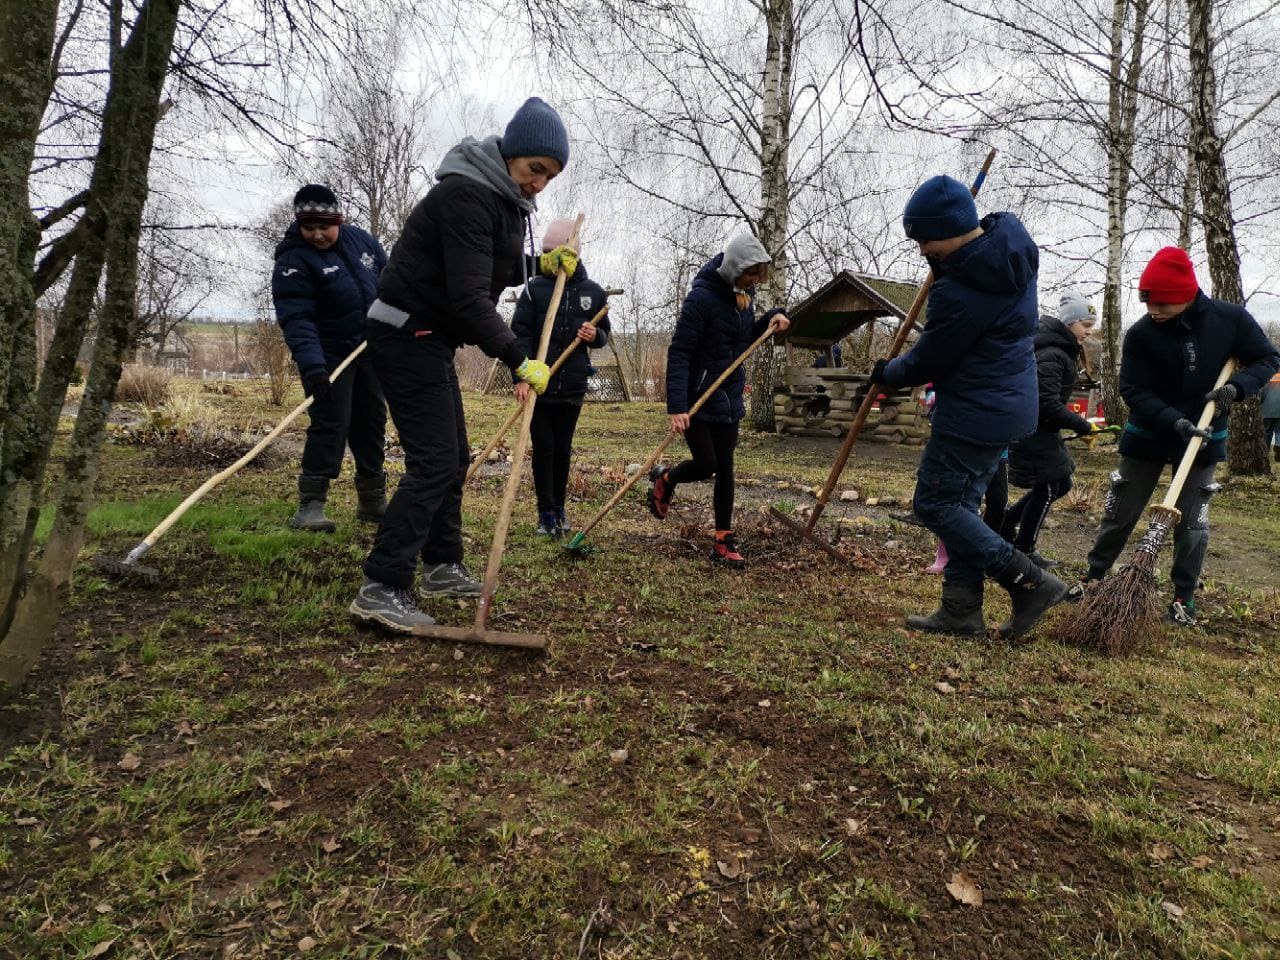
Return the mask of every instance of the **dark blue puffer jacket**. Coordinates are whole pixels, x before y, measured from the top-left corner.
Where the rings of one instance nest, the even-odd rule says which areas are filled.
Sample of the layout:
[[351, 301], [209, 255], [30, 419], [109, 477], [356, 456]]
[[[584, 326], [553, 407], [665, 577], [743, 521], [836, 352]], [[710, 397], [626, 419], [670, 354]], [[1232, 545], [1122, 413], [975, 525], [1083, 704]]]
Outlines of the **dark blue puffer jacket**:
[[[585, 264], [580, 261], [573, 275], [567, 279], [549, 342], [546, 362], [553, 365], [568, 346], [575, 342], [577, 331], [607, 303], [607, 297], [603, 288], [588, 277]], [[553, 376], [538, 402], [543, 404], [564, 402], [581, 404], [588, 389], [590, 368], [589, 351], [607, 346], [611, 325], [607, 315], [599, 321], [595, 340], [576, 349], [564, 366]], [[517, 302], [511, 327], [525, 356], [535, 357], [543, 326], [556, 281], [548, 276], [537, 276], [530, 279]]]
[[[666, 377], [667, 409], [668, 414], [686, 413], [705, 390], [765, 329], [778, 310], [772, 310], [757, 321], [754, 317], [754, 297], [745, 310], [738, 310], [733, 288], [715, 272], [724, 259], [721, 252], [699, 270], [683, 303], [668, 353]], [[741, 365], [718, 389], [692, 419], [710, 423], [736, 423], [746, 415], [743, 397], [745, 374]]]
[[347, 224], [341, 225], [337, 242], [324, 252], [303, 240], [295, 220], [277, 246], [272, 281], [272, 296], [279, 325], [301, 374], [332, 370], [366, 337], [366, 312], [377, 295], [378, 277], [388, 260], [378, 240], [364, 230]]
[[1039, 257], [1037, 247], [1017, 217], [1010, 213], [995, 213], [982, 220], [983, 235], [934, 265], [935, 280], [929, 295], [926, 324], [912, 350], [887, 364], [885, 379], [888, 386], [911, 386], [934, 382], [937, 398], [932, 424], [932, 432], [978, 444], [1006, 444], [1030, 434], [1037, 427], [1038, 395], [1034, 342], [1039, 323], [1036, 283]]
[[[1146, 315], [1125, 333], [1119, 379], [1121, 393], [1129, 408], [1129, 419], [1119, 445], [1120, 454], [1143, 460], [1172, 463], [1180, 459], [1188, 444], [1172, 428], [1179, 418], [1197, 422], [1205, 405], [1204, 396], [1211, 390], [1228, 358], [1233, 357], [1241, 364], [1228, 381], [1237, 387], [1241, 399], [1257, 393], [1280, 366], [1280, 354], [1245, 307], [1209, 298], [1201, 291], [1182, 315], [1159, 324]], [[1202, 446], [1196, 463], [1221, 462], [1226, 456], [1228, 417], [1219, 415], [1211, 424], [1212, 439]]]

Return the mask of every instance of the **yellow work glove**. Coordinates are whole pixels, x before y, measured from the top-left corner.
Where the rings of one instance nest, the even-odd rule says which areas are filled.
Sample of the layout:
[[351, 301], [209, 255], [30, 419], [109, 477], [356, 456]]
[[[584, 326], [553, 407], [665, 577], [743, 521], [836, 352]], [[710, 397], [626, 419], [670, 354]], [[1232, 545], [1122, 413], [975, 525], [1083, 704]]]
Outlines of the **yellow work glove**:
[[541, 254], [539, 258], [539, 270], [541, 274], [554, 278], [562, 267], [567, 277], [572, 275], [576, 270], [579, 258], [577, 252], [567, 245], [561, 245], [548, 252]]
[[550, 368], [546, 363], [535, 359], [526, 359], [515, 369], [515, 375], [520, 379], [529, 384], [538, 395], [542, 394], [548, 386], [550, 375]]

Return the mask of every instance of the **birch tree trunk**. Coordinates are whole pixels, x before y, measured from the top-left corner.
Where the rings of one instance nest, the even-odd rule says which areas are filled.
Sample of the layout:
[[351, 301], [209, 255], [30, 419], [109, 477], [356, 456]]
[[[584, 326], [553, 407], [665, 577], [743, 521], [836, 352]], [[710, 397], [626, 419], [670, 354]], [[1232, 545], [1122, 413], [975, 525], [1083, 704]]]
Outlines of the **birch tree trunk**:
[[[785, 304], [787, 284], [787, 238], [790, 204], [789, 155], [792, 101], [792, 63], [795, 41], [793, 0], [763, 0], [767, 31], [760, 146], [761, 176], [761, 216], [759, 224], [759, 238], [773, 259], [769, 279], [758, 295], [758, 309], [768, 309]], [[770, 432], [774, 430], [774, 387], [780, 376], [783, 363], [780, 352], [770, 340], [752, 357], [750, 373], [751, 395], [748, 415], [754, 429]]]
[[160, 103], [181, 0], [147, 0], [138, 12], [128, 39], [113, 60], [95, 172], [101, 167], [111, 175], [103, 194], [93, 199], [109, 212], [102, 245], [107, 277], [106, 292], [100, 313], [94, 355], [60, 484], [54, 526], [38, 565], [12, 609], [12, 617], [0, 639], [0, 693], [20, 686], [50, 638], [69, 590], [71, 573], [81, 546], [108, 416], [121, 370], [122, 358], [135, 327], [137, 259], [142, 213], [148, 193], [147, 181], [157, 122], [162, 114]]
[[[1212, 0], [1188, 0], [1191, 89], [1191, 145], [1195, 153], [1210, 274], [1215, 298], [1243, 305], [1243, 288], [1223, 140], [1216, 130], [1217, 90], [1213, 65]], [[1228, 461], [1232, 473], [1239, 475], [1269, 475], [1270, 467], [1259, 399], [1254, 398], [1234, 405], [1230, 418]]]
[[1149, 0], [1136, 0], [1132, 4], [1134, 23], [1128, 63], [1125, 56], [1126, 27], [1132, 0], [1114, 0], [1110, 41], [1108, 122], [1107, 130], [1108, 183], [1107, 200], [1107, 252], [1103, 302], [1102, 394], [1107, 418], [1110, 423], [1120, 423], [1127, 419], [1127, 410], [1119, 390], [1119, 379], [1122, 321], [1120, 299], [1126, 222], [1128, 209], [1132, 153], [1137, 114], [1137, 85], [1141, 77], [1143, 44], [1148, 17]]

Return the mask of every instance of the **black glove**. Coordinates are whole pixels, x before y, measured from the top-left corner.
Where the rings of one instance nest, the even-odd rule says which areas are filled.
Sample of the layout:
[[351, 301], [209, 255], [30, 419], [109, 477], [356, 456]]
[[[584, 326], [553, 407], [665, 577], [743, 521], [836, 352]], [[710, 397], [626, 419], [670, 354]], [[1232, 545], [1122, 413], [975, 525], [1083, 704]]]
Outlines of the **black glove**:
[[885, 385], [885, 372], [889, 361], [885, 359], [879, 359], [875, 361], [870, 374], [870, 382], [874, 384], [881, 385]]
[[302, 373], [301, 378], [305, 395], [319, 401], [327, 399], [332, 392], [332, 388], [327, 371], [321, 368]]
[[1189, 441], [1194, 437], [1200, 437], [1207, 440], [1211, 438], [1211, 432], [1207, 429], [1201, 429], [1188, 419], [1183, 418], [1176, 421], [1173, 426], [1174, 431], [1184, 440]]
[[1214, 402], [1216, 407], [1215, 418], [1229, 413], [1234, 403], [1240, 397], [1240, 392], [1235, 385], [1228, 383], [1221, 387], [1206, 394], [1204, 398], [1205, 402]]

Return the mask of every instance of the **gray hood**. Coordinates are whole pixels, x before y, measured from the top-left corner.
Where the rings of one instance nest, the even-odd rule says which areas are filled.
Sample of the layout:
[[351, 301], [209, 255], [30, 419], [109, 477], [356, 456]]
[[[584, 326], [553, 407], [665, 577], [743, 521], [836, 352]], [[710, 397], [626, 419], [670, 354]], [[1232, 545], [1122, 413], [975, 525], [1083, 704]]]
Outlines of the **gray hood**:
[[485, 186], [501, 196], [512, 201], [526, 216], [536, 208], [534, 201], [523, 196], [515, 182], [511, 178], [499, 148], [500, 137], [491, 136], [481, 141], [469, 136], [448, 151], [435, 174], [437, 180], [449, 175], [460, 175]]
[[764, 263], [771, 263], [771, 258], [759, 240], [750, 232], [743, 232], [731, 238], [726, 245], [723, 252], [723, 261], [717, 269], [718, 275], [733, 288], [744, 271], [754, 265]]

